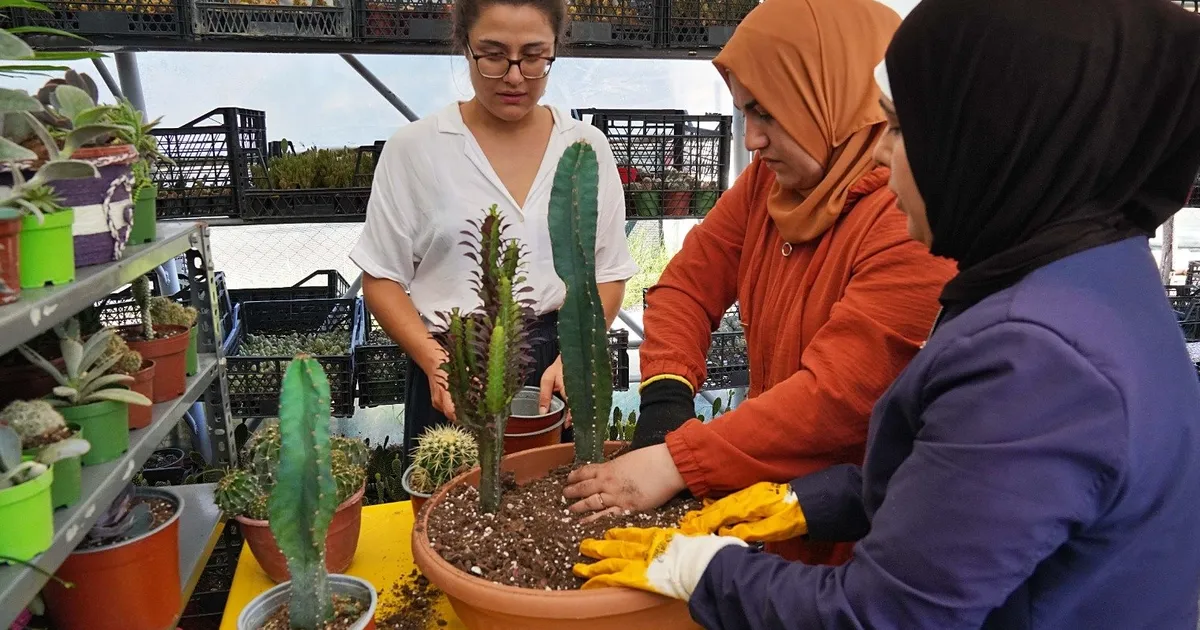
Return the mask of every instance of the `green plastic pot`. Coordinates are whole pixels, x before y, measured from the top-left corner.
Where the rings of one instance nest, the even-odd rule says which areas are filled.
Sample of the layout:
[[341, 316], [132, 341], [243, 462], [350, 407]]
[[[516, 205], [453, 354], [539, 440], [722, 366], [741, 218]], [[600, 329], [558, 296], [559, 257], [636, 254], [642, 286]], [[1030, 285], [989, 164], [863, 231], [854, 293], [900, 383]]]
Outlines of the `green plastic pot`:
[[156, 202], [158, 189], [156, 185], [148, 185], [135, 191], [134, 198], [134, 207], [133, 222], [128, 241], [129, 246], [151, 242], [157, 239], [156, 208]]
[[718, 197], [718, 192], [709, 190], [702, 190], [693, 192], [694, 214], [698, 216], [706, 216], [716, 204]]
[[649, 217], [660, 216], [660, 194], [656, 191], [634, 191], [632, 194], [636, 216], [643, 217]]
[[[81, 455], [60, 460], [51, 465], [54, 477], [51, 489], [52, 508], [68, 507], [78, 502], [81, 497], [82, 466]], [[28, 449], [23, 452], [23, 459], [30, 460], [36, 457], [37, 449]], [[72, 423], [71, 427], [75, 432], [75, 436], [82, 436], [79, 426]]]
[[3, 535], [0, 535], [0, 555], [22, 561], [28, 561], [51, 547], [54, 532], [51, 490], [54, 480], [53, 469], [28, 482], [0, 491], [0, 523], [4, 523]]
[[86, 466], [105, 463], [119, 458], [129, 448], [128, 403], [112, 401], [101, 401], [78, 406], [57, 408], [66, 420], [81, 427], [82, 437], [90, 443], [91, 449], [82, 456], [82, 464]]
[[62, 285], [75, 280], [75, 254], [72, 230], [74, 219], [73, 209], [43, 215], [44, 220], [40, 225], [36, 217], [30, 214], [23, 217], [19, 243], [20, 261], [19, 266], [21, 287], [26, 289], [39, 288], [49, 285]]
[[194, 376], [198, 373], [197, 330], [198, 326], [194, 325], [189, 329], [188, 336], [189, 336], [187, 349], [185, 357], [186, 371], [187, 376]]

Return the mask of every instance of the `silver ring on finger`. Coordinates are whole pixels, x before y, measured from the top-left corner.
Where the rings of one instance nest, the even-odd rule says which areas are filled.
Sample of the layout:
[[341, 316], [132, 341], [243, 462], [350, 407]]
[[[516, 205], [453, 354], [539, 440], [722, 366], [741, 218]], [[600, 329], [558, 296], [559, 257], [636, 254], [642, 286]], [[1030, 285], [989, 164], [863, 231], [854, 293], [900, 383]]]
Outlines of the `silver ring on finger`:
[[606, 507], [604, 500], [601, 493], [598, 493], [594, 496], [596, 496], [600, 504], [600, 509], [605, 509]]

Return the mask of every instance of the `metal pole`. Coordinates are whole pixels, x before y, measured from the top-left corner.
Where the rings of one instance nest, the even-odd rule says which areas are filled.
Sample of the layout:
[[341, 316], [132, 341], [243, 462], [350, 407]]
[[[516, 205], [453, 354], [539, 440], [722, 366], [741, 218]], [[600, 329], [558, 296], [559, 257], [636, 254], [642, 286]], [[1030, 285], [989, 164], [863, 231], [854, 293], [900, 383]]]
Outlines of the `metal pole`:
[[394, 107], [411, 122], [420, 118], [380, 80], [353, 55], [348, 54], [339, 55], [354, 69]]
[[116, 52], [115, 56], [121, 87], [121, 91], [135, 108], [142, 112], [146, 112], [145, 100], [142, 89], [137, 61], [135, 53], [123, 52]]
[[745, 169], [748, 165], [751, 157], [749, 152], [745, 147], [745, 118], [744, 113], [740, 110], [735, 108], [733, 113], [732, 122], [732, 149], [733, 155], [731, 160], [733, 171], [730, 181], [735, 180]]
[[106, 85], [110, 92], [115, 98], [119, 99], [123, 98], [121, 89], [102, 59], [97, 58], [92, 60], [97, 71]]
[[1173, 260], [1174, 258], [1173, 250], [1174, 242], [1174, 216], [1171, 216], [1162, 226], [1162, 237], [1161, 252], [1160, 274], [1164, 285], [1171, 284], [1171, 280], [1174, 270]]

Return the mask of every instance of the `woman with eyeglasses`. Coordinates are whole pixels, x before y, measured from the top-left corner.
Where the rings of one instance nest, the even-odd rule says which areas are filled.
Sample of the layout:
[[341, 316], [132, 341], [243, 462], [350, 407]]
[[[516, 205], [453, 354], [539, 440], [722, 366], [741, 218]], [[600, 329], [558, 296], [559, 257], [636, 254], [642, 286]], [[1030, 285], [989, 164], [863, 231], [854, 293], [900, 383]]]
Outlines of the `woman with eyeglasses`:
[[548, 406], [552, 391], [563, 396], [562, 365], [557, 346], [557, 315], [566, 291], [554, 270], [547, 217], [554, 170], [564, 150], [578, 140], [588, 141], [597, 152], [600, 166], [599, 215], [596, 248], [596, 281], [609, 326], [614, 321], [624, 297], [625, 281], [637, 271], [624, 235], [624, 195], [613, 155], [602, 132], [540, 103], [566, 22], [564, 0], [455, 0], [453, 11], [453, 44], [466, 56], [474, 98], [452, 104], [428, 117], [404, 126], [384, 145], [375, 174], [363, 232], [350, 257], [363, 271], [363, 290], [367, 305], [384, 330], [410, 357], [407, 381], [404, 447], [407, 454], [423, 430], [455, 415], [440, 366], [446, 356], [431, 334], [445, 326], [436, 314], [479, 306], [470, 281], [473, 264], [461, 243], [468, 220], [479, 218], [485, 209], [496, 203], [509, 226], [508, 236], [519, 239], [528, 249], [525, 273], [538, 320], [534, 331], [536, 368], [527, 384], [541, 387], [541, 405]]

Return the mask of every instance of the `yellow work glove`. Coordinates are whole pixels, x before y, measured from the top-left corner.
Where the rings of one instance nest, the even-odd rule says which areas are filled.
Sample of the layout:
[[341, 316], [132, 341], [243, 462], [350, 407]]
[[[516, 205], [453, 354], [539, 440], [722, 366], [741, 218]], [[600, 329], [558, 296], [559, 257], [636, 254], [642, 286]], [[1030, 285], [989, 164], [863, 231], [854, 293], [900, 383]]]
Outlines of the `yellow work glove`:
[[592, 564], [578, 563], [573, 568], [574, 575], [587, 580], [582, 589], [620, 586], [638, 589], [683, 600], [689, 600], [708, 565], [717, 552], [728, 546], [747, 546], [744, 542], [735, 538], [708, 535], [690, 536], [671, 528], [617, 528], [607, 531], [603, 540], [589, 539], [582, 541], [579, 552], [583, 555], [599, 561]]
[[799, 502], [790, 485], [761, 482], [716, 501], [706, 501], [703, 509], [690, 512], [681, 519], [679, 529], [688, 535], [715, 534], [734, 537], [749, 542], [776, 542], [807, 534], [807, 523]]

